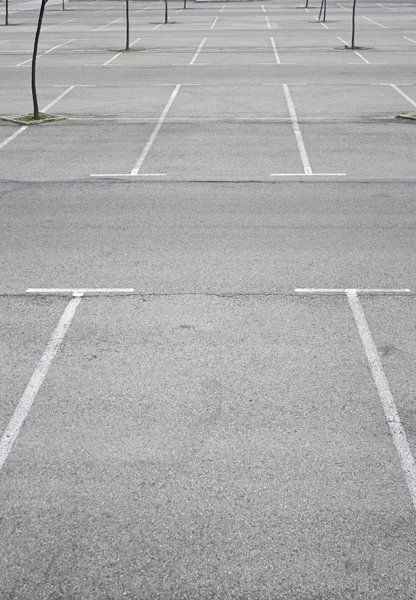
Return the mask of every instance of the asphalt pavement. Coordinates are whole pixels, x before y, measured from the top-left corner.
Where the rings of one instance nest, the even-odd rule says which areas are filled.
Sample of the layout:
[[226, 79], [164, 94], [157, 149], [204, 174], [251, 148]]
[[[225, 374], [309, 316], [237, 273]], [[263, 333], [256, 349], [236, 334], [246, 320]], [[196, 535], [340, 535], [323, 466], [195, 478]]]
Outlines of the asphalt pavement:
[[[416, 297], [415, 122], [397, 115], [416, 111], [416, 4], [407, 1], [357, 2], [356, 51], [345, 49], [351, 38], [351, 3], [328, 3], [326, 22], [318, 23], [318, 3], [304, 8], [297, 1], [209, 2], [169, 2], [169, 24], [165, 24], [163, 2], [130, 0], [132, 52], [124, 53], [124, 3], [114, 0], [50, 2], [47, 6], [38, 59], [38, 90], [41, 109], [65, 119], [33, 128], [0, 120], [0, 428], [0, 600], [368, 600], [413, 600], [416, 596], [416, 453], [415, 302]], [[7, 118], [29, 113], [31, 54], [38, 2], [10, 4], [10, 27], [0, 26], [0, 115]]]

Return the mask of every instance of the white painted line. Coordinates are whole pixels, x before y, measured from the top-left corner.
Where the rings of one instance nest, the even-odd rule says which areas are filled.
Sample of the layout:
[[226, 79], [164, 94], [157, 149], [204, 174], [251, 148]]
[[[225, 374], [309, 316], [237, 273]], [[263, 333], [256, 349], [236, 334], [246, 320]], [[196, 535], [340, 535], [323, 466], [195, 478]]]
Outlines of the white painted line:
[[[40, 57], [48, 54], [54, 50], [72, 42], [76, 40], [72, 39], [53, 47], [46, 51], [38, 55], [38, 59]], [[24, 61], [15, 66], [19, 67], [22, 66], [32, 61], [32, 56], [31, 58]]]
[[225, 8], [225, 6], [224, 4], [220, 11], [221, 14], [224, 10]]
[[107, 66], [108, 65], [113, 61], [119, 56], [123, 53], [122, 52], [118, 52], [120, 53], [115, 54], [112, 58], [107, 61], [108, 62], [103, 63], [103, 66]]
[[133, 293], [135, 288], [29, 288], [25, 290], [25, 293], [30, 294], [74, 294], [118, 294]]
[[329, 29], [329, 27], [324, 23], [319, 21], [318, 17], [314, 16], [314, 17], [318, 23], [324, 27], [324, 28]]
[[265, 13], [266, 11], [263, 4], [261, 6], [263, 12]]
[[180, 9], [175, 12], [178, 13], [182, 11], [184, 9]]
[[45, 52], [44, 51], [43, 55], [47, 55], [48, 54], [54, 50], [72, 42], [76, 40], [74, 38], [63, 43], [53, 47], [54, 48], [51, 48]]
[[2, 40], [4, 41], [0, 41], [0, 44], [3, 44], [11, 40]]
[[29, 127], [26, 125], [21, 127], [17, 130], [10, 136], [0, 143], [0, 150], [4, 147]]
[[305, 173], [273, 173], [269, 175], [272, 177], [298, 177], [302, 176], [309, 177], [331, 177], [346, 176], [346, 173], [307, 173], [303, 172]]
[[271, 42], [276, 61], [277, 64], [281, 64], [281, 63], [278, 52], [277, 51], [276, 45], [273, 37], [270, 37]]
[[198, 56], [201, 51], [203, 46], [205, 43], [207, 38], [204, 38], [200, 44], [194, 56], [189, 64], [192, 65], [194, 64]]
[[[296, 288], [294, 292], [301, 294], [346, 294], [349, 289], [341, 288]], [[397, 293], [400, 294], [406, 293], [410, 293], [410, 289], [406, 288], [401, 289], [399, 288], [386, 289], [380, 288], [371, 288], [367, 289], [363, 288], [356, 288], [355, 291], [362, 294], [393, 294]]]
[[387, 28], [387, 27], [383, 25], [378, 23], [367, 17], [363, 16], [361, 17], [364, 19], [365, 19], [370, 22], [382, 28]]
[[43, 108], [41, 112], [45, 112], [51, 108], [53, 106], [71, 91], [77, 86], [70, 86], [55, 99]]
[[367, 64], [371, 64], [370, 61], [369, 61], [357, 51], [354, 50], [353, 52], [362, 60], [363, 60], [363, 62]]
[[353, 11], [351, 9], [346, 7], [339, 3], [337, 5], [339, 6], [346, 11], [351, 12]]
[[52, 25], [42, 28], [43, 31], [48, 30], [48, 29], [56, 27], [67, 23], [76, 20], [75, 18], [71, 19], [70, 19], [57, 24]]
[[378, 393], [384, 412], [387, 424], [389, 428], [402, 468], [414, 507], [416, 510], [416, 464], [409, 445], [406, 434], [404, 429], [386, 376], [363, 309], [356, 290], [347, 290], [347, 298], [369, 365]]
[[[22, 133], [29, 127], [26, 125], [21, 127], [5, 140], [0, 143], [0, 150]], [[45, 112], [55, 104], [68, 93], [77, 86], [71, 86], [67, 89], [48, 105], [41, 109], [41, 112]]]
[[135, 174], [129, 173], [123, 173], [119, 174], [115, 173], [111, 173], [107, 174], [92, 174], [89, 176], [94, 177], [106, 177], [104, 178], [111, 177], [163, 177], [167, 175], [166, 173], [151, 173], [143, 174], [139, 173]]
[[265, 16], [265, 19], [267, 24], [267, 28], [270, 29], [271, 29], [271, 27], [268, 17], [269, 16]]
[[98, 31], [103, 29], [111, 25], [112, 24], [116, 23], [120, 21], [121, 21], [122, 17], [120, 18], [115, 20], [107, 24], [92, 30], [93, 31]]
[[155, 128], [135, 165], [131, 171], [130, 175], [137, 175], [150, 150], [167, 115], [180, 89], [181, 85], [177, 84], [170, 97], [157, 123]]
[[159, 28], [159, 26], [160, 28], [162, 24], [159, 24], [153, 28], [152, 27], [152, 31], [153, 31]]
[[392, 10], [390, 11], [398, 12], [398, 10], [394, 8], [389, 7], [379, 3], [376, 5], [387, 10]]
[[344, 39], [340, 38], [342, 37], [337, 36], [337, 40], [338, 38], [345, 46], [349, 47], [348, 41], [347, 43]]
[[210, 28], [210, 30], [214, 29], [215, 26], [219, 18], [218, 16], [217, 16], [212, 24]]
[[296, 112], [289, 88], [287, 84], [282, 84], [285, 96], [291, 119], [293, 129], [297, 143], [299, 152], [302, 162], [304, 169], [306, 175], [312, 175], [312, 170], [307, 154], [302, 135], [300, 129]]
[[44, 381], [51, 365], [75, 315], [76, 310], [83, 297], [77, 297], [71, 299], [65, 309], [28, 384], [8, 424], [0, 442], [0, 469], [2, 468], [14, 444]]
[[402, 91], [398, 86], [394, 84], [390, 84], [390, 88], [391, 87], [404, 98], [414, 107], [416, 107], [416, 102], [413, 100]]
[[416, 44], [416, 41], [406, 36], [403, 36], [405, 40], [406, 38], [407, 40], [412, 42], [412, 43]]

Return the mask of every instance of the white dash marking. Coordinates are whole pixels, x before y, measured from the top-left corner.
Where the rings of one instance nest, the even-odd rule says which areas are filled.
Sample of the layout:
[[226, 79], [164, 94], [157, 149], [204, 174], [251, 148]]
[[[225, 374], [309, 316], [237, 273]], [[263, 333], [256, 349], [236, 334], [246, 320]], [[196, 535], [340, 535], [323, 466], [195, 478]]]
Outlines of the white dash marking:
[[42, 112], [46, 112], [48, 110], [53, 106], [71, 91], [77, 86], [70, 86], [64, 91], [55, 99], [47, 105], [42, 109]]
[[200, 44], [197, 50], [190, 63], [188, 64], [192, 65], [196, 63], [195, 62], [205, 43], [207, 38], [204, 38]]
[[370, 61], [367, 60], [362, 54], [357, 51], [354, 50], [354, 52], [363, 62], [367, 64], [371, 64]]
[[416, 107], [416, 102], [413, 100], [398, 87], [397, 85], [393, 84], [389, 84], [390, 86], [391, 87], [404, 98], [414, 107]]
[[[43, 53], [39, 54], [38, 57], [39, 58], [40, 57], [48, 54], [54, 50], [61, 47], [74, 41], [74, 38], [63, 43], [53, 47]], [[16, 65], [17, 67], [22, 66], [32, 61], [32, 56], [31, 58], [24, 61]]]
[[415, 44], [416, 44], [416, 41], [411, 38], [407, 37], [408, 36], [403, 36], [404, 38], [405, 39]]
[[261, 6], [263, 12], [265, 13], [266, 11], [263, 4]]
[[362, 343], [384, 412], [385, 416], [402, 468], [414, 507], [416, 510], [416, 464], [409, 445], [406, 434], [404, 429], [386, 376], [363, 309], [356, 290], [346, 290], [349, 305], [352, 312], [359, 335]]
[[29, 288], [25, 290], [25, 293], [30, 294], [46, 294], [44, 295], [52, 294], [78, 294], [76, 295], [85, 294], [118, 294], [133, 293], [135, 288]]
[[12, 416], [0, 441], [0, 469], [2, 468], [11, 450], [27, 417], [39, 391], [46, 377], [50, 367], [65, 336], [74, 317], [76, 310], [82, 300], [81, 296], [70, 300], [62, 315], [30, 380]]
[[272, 36], [270, 39], [272, 44], [273, 50], [275, 56], [276, 62], [277, 64], [281, 64], [281, 62], [279, 56], [274, 39]]
[[210, 30], [214, 29], [215, 26], [219, 18], [218, 16], [217, 16], [212, 24], [210, 28]]
[[180, 89], [181, 85], [177, 84], [170, 97], [161, 115], [158, 120], [157, 124], [150, 137], [140, 156], [132, 170], [130, 175], [138, 175], [139, 172], [154, 142], [173, 103]]
[[319, 21], [318, 17], [314, 16], [314, 17], [318, 23], [324, 27], [324, 28], [329, 29], [329, 27], [324, 23]]
[[339, 6], [346, 11], [351, 12], [353, 11], [351, 9], [346, 7], [339, 3], [337, 5]]
[[29, 127], [27, 126], [26, 125], [21, 127], [17, 130], [10, 136], [0, 143], [0, 149], [4, 148], [6, 145], [12, 141], [19, 135]]
[[265, 19], [267, 24], [267, 28], [270, 29], [271, 29], [271, 24], [270, 24], [268, 16], [265, 16]]
[[374, 24], [379, 27], [383, 28], [387, 28], [387, 27], [383, 25], [378, 23], [367, 17], [363, 16], [361, 17], [364, 19], [365, 19], [370, 22]]
[[153, 29], [152, 27], [152, 31], [153, 31], [159, 28], [160, 26], [161, 28], [161, 24], [156, 25]]
[[122, 18], [119, 18], [107, 24], [92, 30], [93, 31], [99, 31], [111, 25], [120, 21], [121, 21]]
[[298, 147], [299, 152], [302, 162], [304, 169], [305, 175], [312, 175], [312, 170], [307, 154], [301, 131], [300, 129], [296, 112], [289, 88], [287, 84], [283, 84], [283, 88], [291, 119], [292, 125]]

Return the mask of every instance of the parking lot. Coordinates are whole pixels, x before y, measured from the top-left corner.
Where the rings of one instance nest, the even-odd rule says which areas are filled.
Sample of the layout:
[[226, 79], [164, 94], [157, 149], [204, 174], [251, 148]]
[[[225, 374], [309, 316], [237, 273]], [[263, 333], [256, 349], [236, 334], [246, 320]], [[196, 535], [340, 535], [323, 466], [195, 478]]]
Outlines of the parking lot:
[[[326, 23], [318, 23], [316, 1], [307, 10], [294, 1], [234, 2], [170, 2], [169, 23], [164, 25], [163, 2], [130, 1], [132, 52], [124, 53], [124, 3], [108, 0], [48, 2], [39, 51], [38, 90], [41, 109], [66, 119], [32, 128], [0, 120], [0, 350], [1, 600], [202, 599], [275, 600], [414, 599], [416, 595], [415, 548], [416, 469], [415, 352], [415, 122], [397, 115], [416, 111], [416, 6], [410, 2], [358, 2], [356, 52], [343, 48], [350, 41], [351, 4], [328, 4]], [[0, 114], [7, 117], [29, 113], [31, 50], [38, 11], [36, 2], [10, 4], [10, 26], [0, 28]]]

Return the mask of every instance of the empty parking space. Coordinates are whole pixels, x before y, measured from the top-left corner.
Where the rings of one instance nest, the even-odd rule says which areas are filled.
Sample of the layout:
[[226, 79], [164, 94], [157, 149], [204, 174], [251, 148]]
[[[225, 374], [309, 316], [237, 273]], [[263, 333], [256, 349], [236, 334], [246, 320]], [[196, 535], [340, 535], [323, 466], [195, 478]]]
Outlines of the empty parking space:
[[[363, 594], [393, 590], [403, 599], [416, 585], [412, 575], [414, 526], [412, 502], [346, 297], [288, 297], [231, 298], [85, 298], [81, 302], [3, 470], [4, 545], [12, 561], [2, 584], [7, 593], [18, 588], [20, 596], [33, 596], [41, 578], [48, 574], [42, 589], [83, 590], [83, 594], [93, 594], [104, 577], [106, 594], [124, 592], [150, 597], [155, 593], [173, 595], [185, 587], [191, 594], [204, 593], [206, 582], [221, 578], [223, 591], [238, 585], [250, 596], [259, 589], [323, 593], [335, 586], [353, 587]], [[284, 568], [284, 581], [277, 573], [264, 573], [264, 563]], [[51, 573], [49, 569], [51, 548], [59, 548], [59, 560]], [[383, 299], [386, 316], [400, 300]], [[19, 534], [11, 536], [18, 511]], [[72, 539], [81, 530], [74, 557]], [[47, 302], [62, 310], [62, 299]], [[254, 568], [254, 577], [244, 578], [245, 571]], [[114, 577], [114, 561], [117, 556], [118, 576]], [[124, 573], [134, 573], [125, 584]], [[78, 569], [68, 572], [75, 559]], [[168, 563], [171, 571], [162, 577]]]

